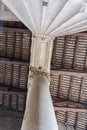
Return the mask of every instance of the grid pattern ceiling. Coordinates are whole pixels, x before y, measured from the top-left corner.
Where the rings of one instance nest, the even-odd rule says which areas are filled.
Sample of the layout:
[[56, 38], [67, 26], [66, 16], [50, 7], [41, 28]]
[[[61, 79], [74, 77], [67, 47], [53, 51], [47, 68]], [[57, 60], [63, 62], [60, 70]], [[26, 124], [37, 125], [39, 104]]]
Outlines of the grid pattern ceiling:
[[[20, 111], [24, 111], [24, 107], [26, 102], [26, 98], [27, 82], [28, 78], [29, 62], [30, 56], [31, 36], [31, 32], [26, 30], [26, 29], [21, 23], [13, 22], [4, 22], [4, 26], [9, 28], [4, 28], [4, 30], [0, 35], [0, 83], [1, 87], [0, 88], [0, 104]], [[54, 103], [56, 98], [58, 102], [59, 100], [65, 101], [71, 101], [84, 104], [87, 105], [87, 77], [85, 76], [74, 74], [73, 76], [72, 74], [54, 73], [60, 70], [65, 70], [65, 72], [67, 72], [71, 70], [74, 71], [79, 72], [86, 72], [87, 68], [87, 35], [86, 33], [84, 37], [83, 34], [75, 34], [73, 35], [65, 36], [61, 37], [57, 37], [54, 41], [52, 60], [51, 67], [51, 83], [50, 90], [53, 101]], [[54, 112], [56, 113], [57, 121], [64, 124], [65, 126], [67, 125], [72, 126], [77, 130], [87, 130], [87, 113], [83, 112], [74, 112], [66, 111], [66, 112], [58, 110], [58, 111]], [[69, 104], [67, 105], [66, 103], [62, 105], [66, 107], [70, 107], [73, 105]]]

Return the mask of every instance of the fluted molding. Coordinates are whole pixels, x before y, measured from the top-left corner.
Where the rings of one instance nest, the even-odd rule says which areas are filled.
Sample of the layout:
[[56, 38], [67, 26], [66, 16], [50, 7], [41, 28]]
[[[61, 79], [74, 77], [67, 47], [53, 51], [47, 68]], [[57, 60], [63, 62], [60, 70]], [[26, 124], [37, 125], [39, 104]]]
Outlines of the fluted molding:
[[[47, 77], [48, 73], [50, 76], [50, 66], [52, 51], [53, 41], [54, 37], [59, 36], [66, 35], [87, 30], [87, 0], [2, 0], [6, 5], [32, 32], [34, 34], [32, 38], [31, 57], [30, 66], [34, 69], [30, 70], [29, 74], [28, 89], [28, 93], [25, 114], [21, 130], [58, 130], [58, 129], [55, 116], [53, 109], [52, 102], [50, 95], [49, 88], [50, 81]], [[37, 77], [39, 78], [37, 80], [36, 76]]]
[[[2, 2], [4, 2], [19, 19], [32, 31], [34, 35], [40, 34], [41, 35], [48, 35], [56, 37], [56, 36], [60, 36], [70, 34], [87, 30], [87, 0], [51, 0], [13, 0], [15, 1], [9, 0], [2, 0]], [[45, 3], [47, 4], [44, 4]]]

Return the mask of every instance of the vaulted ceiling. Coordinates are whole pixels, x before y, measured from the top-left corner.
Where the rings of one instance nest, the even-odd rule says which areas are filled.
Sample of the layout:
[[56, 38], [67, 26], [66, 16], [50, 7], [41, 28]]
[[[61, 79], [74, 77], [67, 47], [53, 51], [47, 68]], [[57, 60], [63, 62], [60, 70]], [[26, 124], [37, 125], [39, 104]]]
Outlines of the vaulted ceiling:
[[[72, 130], [74, 129], [79, 130], [87, 130], [87, 72], [87, 33], [78, 33], [76, 34], [56, 37], [54, 41], [53, 52], [52, 56], [51, 69], [51, 81], [50, 90], [53, 102], [55, 112], [57, 120], [59, 124], [60, 129], [62, 123], [62, 129], [71, 129], [68, 127], [72, 127]], [[10, 109], [10, 112], [14, 110], [20, 112], [23, 117], [23, 113], [25, 109], [26, 97], [27, 91], [27, 87], [29, 68], [30, 57], [31, 39], [32, 33], [20, 22], [6, 22], [2, 20], [18, 21], [19, 21], [17, 17], [13, 15], [11, 11], [5, 6], [2, 3], [2, 6], [0, 6], [0, 19], [3, 23], [3, 30], [0, 34], [0, 106], [3, 106]]]

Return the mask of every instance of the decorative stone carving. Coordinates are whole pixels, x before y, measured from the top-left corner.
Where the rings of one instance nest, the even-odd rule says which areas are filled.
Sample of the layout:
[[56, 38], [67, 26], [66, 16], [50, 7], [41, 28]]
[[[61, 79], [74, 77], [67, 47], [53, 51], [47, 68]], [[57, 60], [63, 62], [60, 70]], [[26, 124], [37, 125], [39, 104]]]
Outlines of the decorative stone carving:
[[31, 74], [30, 73], [30, 78], [34, 78], [36, 76], [41, 76], [47, 78], [50, 82], [50, 74], [44, 71], [44, 69], [43, 71], [41, 67], [37, 68], [30, 66], [30, 70]]
[[43, 36], [33, 36], [32, 39], [31, 56], [30, 64], [28, 86], [28, 92], [27, 97], [26, 108], [25, 113], [21, 130], [58, 130], [58, 128], [57, 124], [53, 107], [51, 97], [49, 88], [50, 82], [50, 65], [52, 53], [53, 42], [53, 38], [52, 38], [48, 36], [47, 37]]
[[32, 81], [34, 77], [38, 75], [42, 76], [48, 80], [48, 86], [50, 83], [50, 66], [52, 53], [53, 43], [54, 38], [52, 36], [52, 38], [49, 36], [40, 36], [42, 35], [34, 36], [33, 34], [32, 39], [31, 54], [30, 66], [28, 82], [28, 86], [30, 89], [32, 85]]

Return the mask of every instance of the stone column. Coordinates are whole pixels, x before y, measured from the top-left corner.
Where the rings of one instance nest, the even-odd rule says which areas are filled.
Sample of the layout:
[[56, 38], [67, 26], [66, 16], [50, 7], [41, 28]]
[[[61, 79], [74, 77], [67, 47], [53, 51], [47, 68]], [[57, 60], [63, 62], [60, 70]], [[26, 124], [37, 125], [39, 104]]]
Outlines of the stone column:
[[21, 130], [58, 130], [57, 122], [56, 119], [53, 107], [50, 93], [49, 89], [50, 81], [50, 65], [52, 52], [53, 42], [53, 38], [47, 37], [36, 36], [32, 38], [31, 58], [30, 67], [29, 79], [28, 86], [27, 100], [26, 104], [26, 108], [24, 117]]

